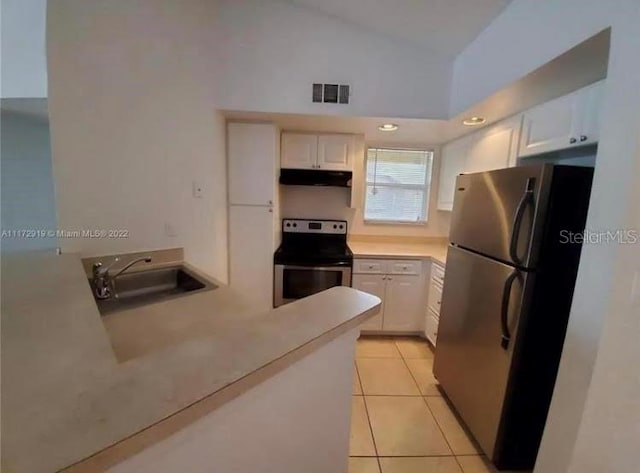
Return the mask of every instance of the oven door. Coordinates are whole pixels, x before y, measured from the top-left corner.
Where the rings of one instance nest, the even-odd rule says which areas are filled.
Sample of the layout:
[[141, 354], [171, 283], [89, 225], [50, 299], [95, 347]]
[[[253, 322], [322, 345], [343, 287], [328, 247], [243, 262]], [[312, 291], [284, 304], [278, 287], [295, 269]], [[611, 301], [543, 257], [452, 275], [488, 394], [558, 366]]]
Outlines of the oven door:
[[351, 266], [340, 265], [338, 266], [312, 266], [290, 265], [280, 265], [276, 264], [274, 272], [274, 307], [280, 306], [325, 290], [335, 286], [351, 286], [351, 278], [352, 270]]

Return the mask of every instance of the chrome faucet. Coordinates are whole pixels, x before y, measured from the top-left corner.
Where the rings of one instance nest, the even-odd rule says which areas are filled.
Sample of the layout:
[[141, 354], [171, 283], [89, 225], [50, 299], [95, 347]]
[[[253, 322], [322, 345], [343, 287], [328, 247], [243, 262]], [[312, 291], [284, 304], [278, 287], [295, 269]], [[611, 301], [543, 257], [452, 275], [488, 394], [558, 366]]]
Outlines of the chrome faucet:
[[109, 271], [116, 263], [120, 261], [120, 257], [116, 257], [112, 263], [105, 268], [101, 262], [97, 262], [93, 264], [92, 269], [94, 289], [96, 298], [101, 300], [108, 299], [112, 296], [112, 284], [115, 279], [137, 263], [142, 262], [150, 263], [153, 259], [149, 256], [144, 256], [131, 261], [127, 264], [114, 275], [110, 276]]

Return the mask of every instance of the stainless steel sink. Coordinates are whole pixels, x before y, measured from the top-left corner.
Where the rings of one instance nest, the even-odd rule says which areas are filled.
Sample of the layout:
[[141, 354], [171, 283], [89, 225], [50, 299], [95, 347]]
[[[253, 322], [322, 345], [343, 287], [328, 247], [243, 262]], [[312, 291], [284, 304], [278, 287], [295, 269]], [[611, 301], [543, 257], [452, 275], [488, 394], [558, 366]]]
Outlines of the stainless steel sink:
[[104, 315], [196, 293], [216, 289], [216, 285], [194, 274], [183, 266], [176, 266], [121, 274], [112, 281], [114, 295], [108, 299], [96, 299], [97, 306], [101, 314]]

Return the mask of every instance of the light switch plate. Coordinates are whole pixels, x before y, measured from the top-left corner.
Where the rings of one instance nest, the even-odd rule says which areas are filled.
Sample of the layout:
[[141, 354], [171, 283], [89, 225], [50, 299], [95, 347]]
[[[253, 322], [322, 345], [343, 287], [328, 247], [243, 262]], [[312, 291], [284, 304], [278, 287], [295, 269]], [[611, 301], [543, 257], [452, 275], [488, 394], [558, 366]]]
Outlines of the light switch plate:
[[169, 237], [176, 237], [178, 234], [176, 227], [172, 223], [166, 222], [164, 225], [165, 235]]

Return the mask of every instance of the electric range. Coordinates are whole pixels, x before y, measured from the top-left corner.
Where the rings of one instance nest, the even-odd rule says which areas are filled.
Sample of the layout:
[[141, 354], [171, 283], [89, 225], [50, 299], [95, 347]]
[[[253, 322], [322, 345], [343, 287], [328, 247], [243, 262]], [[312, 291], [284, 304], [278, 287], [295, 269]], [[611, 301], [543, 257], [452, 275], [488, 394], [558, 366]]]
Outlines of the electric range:
[[347, 221], [321, 220], [283, 219], [282, 224], [282, 242], [274, 255], [274, 308], [336, 286], [351, 286], [353, 255], [347, 244]]

